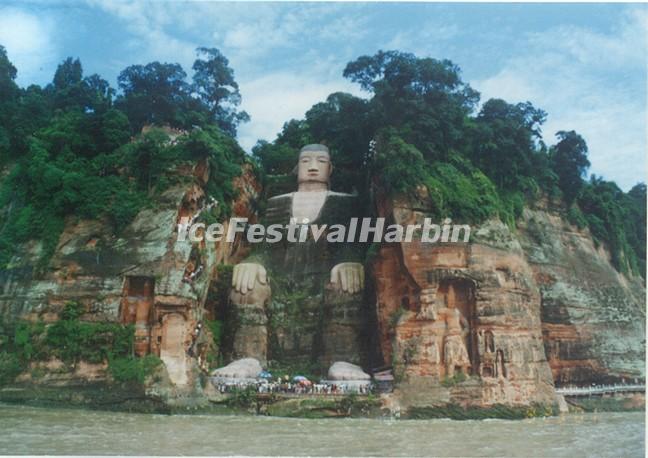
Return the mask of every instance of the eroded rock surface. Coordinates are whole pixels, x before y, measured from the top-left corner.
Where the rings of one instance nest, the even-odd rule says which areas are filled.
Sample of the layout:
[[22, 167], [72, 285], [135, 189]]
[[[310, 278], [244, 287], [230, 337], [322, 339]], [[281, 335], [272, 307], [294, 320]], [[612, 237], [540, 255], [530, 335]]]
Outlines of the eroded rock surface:
[[[257, 322], [247, 314], [232, 353], [249, 354], [270, 340], [279, 356], [296, 359], [313, 356], [312, 348], [324, 353], [326, 362], [344, 360], [362, 363], [368, 369], [382, 365], [394, 367], [396, 393], [385, 402], [400, 409], [447, 405], [486, 407], [502, 404], [517, 406], [556, 403], [554, 385], [628, 381], [644, 378], [645, 292], [642, 279], [619, 274], [611, 265], [605, 247], [596, 245], [588, 232], [569, 226], [556, 210], [540, 206], [526, 210], [514, 231], [496, 219], [472, 228], [471, 243], [383, 243], [367, 270], [375, 302], [363, 304], [359, 295], [352, 304], [340, 293], [320, 286], [328, 281], [329, 266], [322, 270], [326, 275], [317, 290], [292, 291], [288, 281], [273, 293], [282, 307], [269, 314], [251, 298]], [[21, 257], [12, 260], [12, 268], [0, 273], [0, 313], [6, 320], [25, 319], [55, 322], [67, 301], [76, 301], [84, 307], [83, 320], [119, 322], [136, 326], [136, 354], [157, 354], [165, 362], [164, 386], [156, 391], [158, 397], [178, 397], [200, 390], [198, 366], [205, 363], [200, 336], [209, 286], [218, 276], [216, 265], [237, 263], [246, 257], [250, 248], [239, 239], [232, 243], [181, 243], [176, 240], [177, 223], [184, 217], [194, 218], [209, 201], [205, 191], [210, 167], [201, 162], [186, 170], [187, 180], [158, 196], [153, 207], [142, 211], [119, 238], [101, 221], [68, 221], [46, 274], [38, 277], [34, 272], [41, 249], [38, 243], [26, 243]], [[424, 196], [418, 201], [379, 199], [378, 216], [385, 216], [400, 224], [421, 223], [429, 208]], [[260, 190], [249, 168], [233, 184], [240, 194], [232, 204], [233, 214], [255, 220], [251, 208]], [[262, 369], [259, 361], [235, 362], [218, 370], [217, 376], [254, 379]], [[367, 380], [368, 376], [359, 366], [338, 361], [328, 373], [331, 380]], [[80, 367], [73, 377], [96, 381], [105, 379], [105, 366]], [[323, 267], [316, 263], [294, 263], [294, 270]], [[327, 326], [316, 316], [324, 302]], [[367, 352], [357, 342], [360, 329], [369, 331], [362, 335]], [[274, 333], [267, 332], [267, 321], [274, 320]], [[378, 354], [370, 363], [364, 353]]]
[[[553, 403], [555, 399], [552, 377], [545, 357], [541, 331], [539, 290], [519, 243], [507, 227], [498, 221], [490, 221], [473, 231], [470, 244], [456, 243], [429, 244], [418, 241], [383, 246], [374, 261], [377, 307], [381, 348], [386, 364], [392, 364], [400, 382], [397, 392], [409, 406], [454, 403], [470, 405]], [[425, 206], [418, 209], [397, 200], [392, 202], [382, 201], [381, 216], [391, 216], [399, 224], [422, 223]]]
[[643, 279], [619, 273], [610, 262], [610, 255], [602, 244], [597, 246], [589, 232], [572, 226], [563, 219], [557, 209], [550, 209], [543, 203], [536, 208], [525, 210], [519, 225], [519, 238], [541, 293], [542, 303], [542, 327], [546, 353], [556, 384], [620, 383], [645, 378], [645, 291]]
[[[543, 209], [527, 209], [515, 232], [496, 219], [473, 227], [469, 244], [453, 243], [432, 244], [419, 242], [383, 244], [372, 264], [372, 273], [376, 287], [376, 309], [380, 350], [385, 364], [393, 366], [397, 381], [395, 394], [403, 408], [452, 404], [468, 406], [556, 404], [554, 384], [588, 384], [603, 381], [623, 381], [633, 377], [644, 378], [645, 290], [640, 279], [624, 276], [613, 268], [604, 249], [596, 247], [589, 233], [575, 230], [557, 214]], [[421, 224], [430, 208], [423, 195], [416, 199], [379, 199], [379, 216], [385, 216], [400, 224]]]
[[[218, 205], [205, 194], [210, 172], [207, 161], [199, 161], [191, 165], [178, 166], [177, 174], [183, 179], [154, 198], [153, 204], [140, 212], [119, 237], [113, 235], [110, 224], [100, 221], [68, 221], [46, 273], [37, 276], [34, 271], [40, 252], [39, 244], [30, 242], [21, 250], [22, 256], [11, 261], [12, 268], [0, 272], [0, 314], [8, 321], [20, 319], [50, 323], [57, 320], [66, 303], [73, 301], [81, 305], [84, 312], [80, 319], [84, 321], [104, 321], [135, 325], [135, 353], [140, 356], [152, 353], [159, 356], [165, 364], [171, 384], [189, 391], [197, 390], [198, 366], [206, 364], [204, 350], [210, 340], [200, 336], [206, 332], [202, 323], [205, 316], [205, 303], [210, 285], [217, 277], [216, 265], [237, 261], [247, 248], [240, 245], [240, 234], [235, 242], [192, 242], [178, 240], [178, 225], [184, 217], [194, 221], [209, 204]], [[239, 192], [236, 201], [230, 202], [235, 216], [247, 217], [254, 221], [251, 202], [257, 195], [259, 187], [249, 166], [243, 166], [242, 174], [233, 183]]]

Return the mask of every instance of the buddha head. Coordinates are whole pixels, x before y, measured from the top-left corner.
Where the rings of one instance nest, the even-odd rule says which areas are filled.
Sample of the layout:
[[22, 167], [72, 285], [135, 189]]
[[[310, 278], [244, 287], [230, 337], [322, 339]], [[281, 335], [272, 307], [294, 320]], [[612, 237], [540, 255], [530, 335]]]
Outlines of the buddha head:
[[324, 185], [328, 187], [329, 180], [332, 170], [329, 151], [325, 145], [317, 144], [311, 144], [303, 147], [300, 151], [297, 168], [298, 184], [301, 185], [308, 183]]

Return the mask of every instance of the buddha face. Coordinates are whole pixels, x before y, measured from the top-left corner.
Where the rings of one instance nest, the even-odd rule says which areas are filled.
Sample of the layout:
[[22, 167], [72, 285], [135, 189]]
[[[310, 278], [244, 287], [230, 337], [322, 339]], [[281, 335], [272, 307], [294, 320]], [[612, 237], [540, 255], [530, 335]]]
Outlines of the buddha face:
[[329, 155], [323, 151], [305, 151], [300, 154], [298, 166], [298, 183], [328, 183], [332, 168]]

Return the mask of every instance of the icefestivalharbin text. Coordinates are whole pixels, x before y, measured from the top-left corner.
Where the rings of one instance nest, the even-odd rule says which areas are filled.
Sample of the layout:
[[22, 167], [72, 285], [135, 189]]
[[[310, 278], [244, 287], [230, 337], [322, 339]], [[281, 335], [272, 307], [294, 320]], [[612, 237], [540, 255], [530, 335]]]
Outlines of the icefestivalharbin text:
[[240, 232], [249, 243], [276, 243], [282, 241], [285, 237], [288, 242], [295, 243], [305, 242], [310, 239], [317, 241], [324, 238], [328, 243], [381, 242], [410, 242], [415, 239], [425, 243], [468, 243], [471, 230], [469, 225], [452, 224], [450, 219], [446, 218], [441, 225], [433, 223], [431, 218], [425, 218], [422, 224], [401, 225], [397, 224], [386, 225], [385, 218], [351, 218], [348, 225], [338, 224], [309, 224], [308, 219], [291, 218], [289, 225], [275, 224], [266, 226], [261, 224], [248, 224], [248, 218], [231, 218], [228, 224], [216, 223], [208, 225], [204, 223], [190, 223], [189, 217], [182, 217], [178, 226], [177, 240], [181, 242], [199, 242], [203, 240], [216, 243], [224, 238], [226, 242], [233, 242]]

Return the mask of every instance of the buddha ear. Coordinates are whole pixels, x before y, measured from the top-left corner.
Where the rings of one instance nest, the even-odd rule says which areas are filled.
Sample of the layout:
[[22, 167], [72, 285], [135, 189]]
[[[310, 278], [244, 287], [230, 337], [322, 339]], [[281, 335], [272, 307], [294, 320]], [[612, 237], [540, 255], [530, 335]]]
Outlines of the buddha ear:
[[295, 167], [293, 168], [291, 173], [294, 175], [298, 175], [298, 165], [295, 165], [297, 166], [293, 166]]

